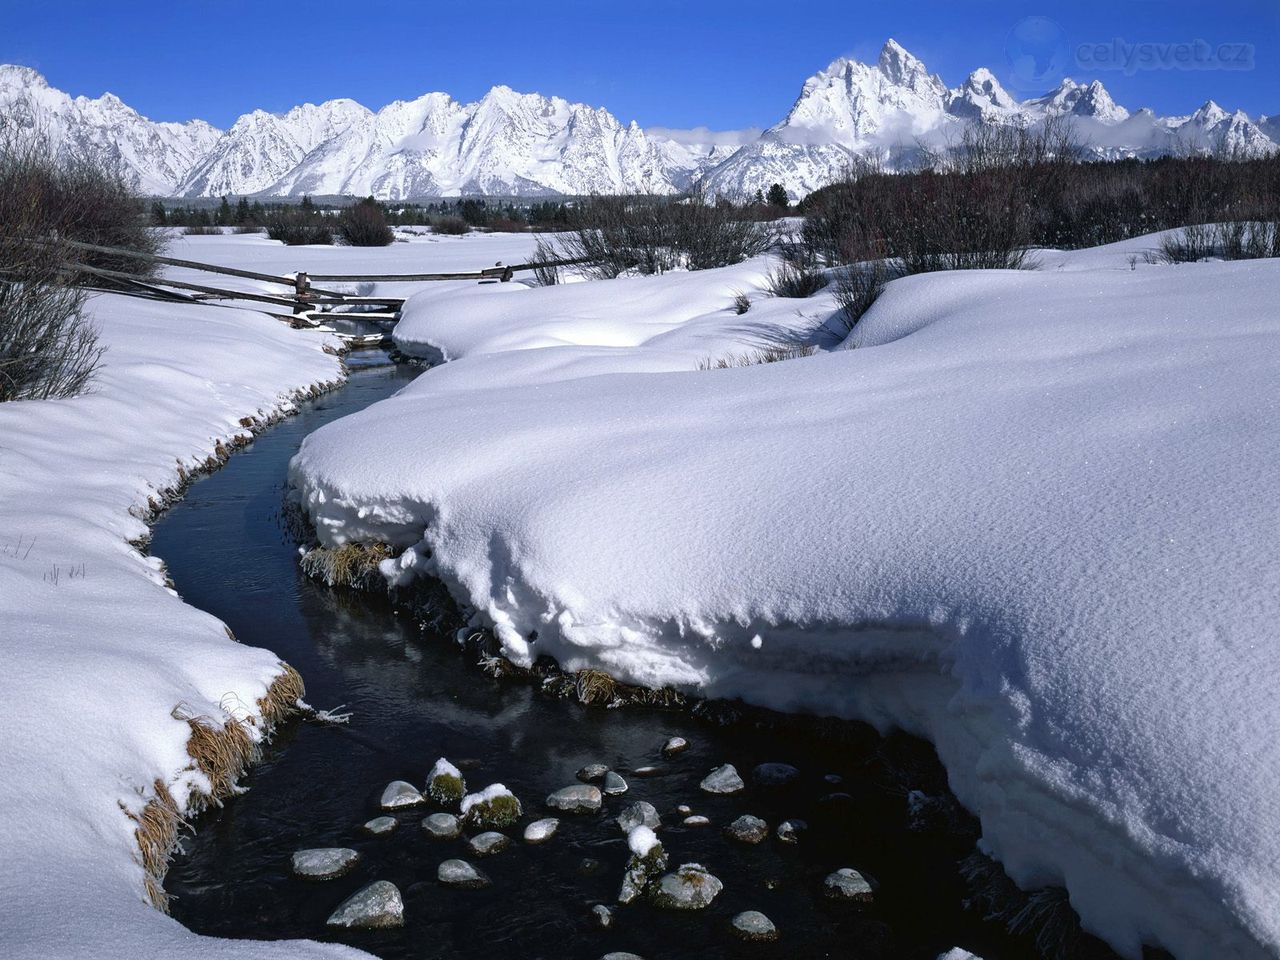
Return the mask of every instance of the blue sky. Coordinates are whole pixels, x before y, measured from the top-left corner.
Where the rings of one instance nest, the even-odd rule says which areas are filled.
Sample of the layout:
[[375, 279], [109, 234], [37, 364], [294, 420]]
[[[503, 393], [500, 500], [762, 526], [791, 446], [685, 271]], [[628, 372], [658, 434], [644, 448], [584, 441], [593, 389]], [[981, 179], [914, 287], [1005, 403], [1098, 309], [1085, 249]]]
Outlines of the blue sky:
[[605, 106], [621, 119], [649, 126], [733, 128], [770, 125], [785, 113], [804, 79], [840, 55], [874, 58], [886, 37], [893, 36], [953, 86], [977, 66], [987, 66], [1021, 95], [1035, 95], [1064, 72], [1079, 79], [1101, 79], [1125, 107], [1151, 106], [1161, 113], [1189, 112], [1209, 98], [1254, 115], [1280, 113], [1280, 0], [1085, 0], [1044, 4], [990, 0], [879, 2], [669, 2], [665, 0], [544, 0], [540, 3], [350, 0], [292, 5], [236, 0], [164, 0], [141, 2], [0, 0], [0, 61], [35, 66], [58, 88], [92, 97], [109, 90], [154, 120], [200, 118], [224, 127], [252, 107], [280, 111], [301, 102], [347, 96], [373, 107], [438, 89], [469, 101], [497, 83]]

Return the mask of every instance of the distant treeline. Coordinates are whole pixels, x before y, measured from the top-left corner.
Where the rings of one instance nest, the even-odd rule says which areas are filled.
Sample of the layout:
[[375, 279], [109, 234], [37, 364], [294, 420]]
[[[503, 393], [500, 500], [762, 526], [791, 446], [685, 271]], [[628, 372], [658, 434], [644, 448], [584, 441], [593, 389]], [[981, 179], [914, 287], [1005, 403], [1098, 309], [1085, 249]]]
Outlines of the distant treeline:
[[[568, 225], [571, 220], [570, 208], [565, 201], [545, 200], [519, 204], [514, 202], [477, 198], [460, 198], [423, 202], [374, 201], [381, 209], [388, 223], [395, 226], [430, 225], [456, 220], [470, 228], [483, 228], [499, 230], [554, 230]], [[323, 218], [338, 218], [348, 205], [317, 203], [306, 195], [299, 201], [266, 201], [225, 195], [217, 205], [185, 204], [175, 201], [154, 200], [151, 205], [151, 221], [154, 226], [260, 228], [279, 216], [301, 211], [308, 215]], [[372, 202], [367, 198], [362, 203]]]

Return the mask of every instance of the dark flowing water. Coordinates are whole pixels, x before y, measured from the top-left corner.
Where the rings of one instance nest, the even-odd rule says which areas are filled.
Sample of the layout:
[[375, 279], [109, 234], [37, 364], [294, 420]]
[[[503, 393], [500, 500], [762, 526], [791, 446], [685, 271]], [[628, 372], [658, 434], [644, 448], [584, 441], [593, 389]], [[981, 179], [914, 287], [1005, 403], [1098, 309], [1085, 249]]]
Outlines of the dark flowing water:
[[[476, 670], [448, 639], [427, 634], [376, 597], [325, 588], [302, 577], [282, 509], [287, 463], [307, 432], [393, 393], [416, 372], [375, 362], [354, 371], [349, 384], [267, 432], [215, 474], [197, 482], [155, 528], [152, 552], [163, 558], [183, 598], [227, 621], [242, 642], [270, 648], [304, 674], [310, 702], [323, 708], [343, 704], [354, 714], [349, 726], [301, 724], [284, 731], [246, 781], [249, 792], [200, 818], [166, 879], [175, 917], [198, 933], [268, 939], [303, 937], [346, 942], [387, 958], [597, 958], [610, 951], [629, 950], [653, 960], [691, 957], [816, 957], [923, 958], [960, 944], [990, 960], [1031, 956], [1025, 947], [961, 908], [964, 892], [954, 864], [966, 843], [908, 830], [904, 782], [883, 770], [884, 741], [865, 733], [844, 744], [739, 726], [721, 727], [673, 710], [588, 708], [542, 695], [529, 686], [492, 681]], [[395, 814], [401, 825], [393, 834], [371, 838], [359, 826], [379, 813], [378, 796], [389, 781], [402, 778], [420, 786], [439, 755], [463, 766], [471, 790], [502, 781], [523, 801], [527, 821], [548, 815], [542, 800], [589, 762], [607, 763], [629, 779], [630, 792], [607, 801], [601, 815], [562, 815], [559, 835], [542, 847], [517, 842], [496, 857], [474, 858], [460, 841], [428, 841], [418, 826], [431, 807]], [[618, 910], [611, 930], [592, 923], [591, 904], [613, 903], [629, 852], [613, 817], [634, 799], [649, 800], [663, 816], [662, 838], [672, 864], [701, 862], [724, 882], [724, 891], [706, 911], [675, 914], [640, 902]], [[329, 930], [324, 920], [351, 892], [376, 879], [391, 880], [403, 891], [406, 923], [402, 929], [370, 932]], [[705, 795], [697, 786], [712, 766], [732, 761], [747, 780], [756, 763], [788, 762], [802, 770], [801, 780], [782, 790], [754, 787], [734, 798]], [[350, 846], [363, 855], [354, 873], [327, 882], [303, 881], [290, 873], [290, 855], [296, 848]], [[812, 827], [799, 844], [746, 846], [724, 837], [722, 827], [743, 812], [776, 823], [802, 817]], [[831, 869], [853, 866], [879, 882], [875, 905], [858, 909], [822, 899], [822, 881]], [[476, 892], [444, 888], [436, 880], [436, 866], [447, 857], [464, 857], [492, 876], [493, 886]], [[775, 944], [739, 944], [729, 919], [747, 909], [763, 911], [782, 935]], [[712, 819], [709, 827], [683, 827], [673, 808], [683, 803]], [[659, 748], [672, 735], [685, 736], [693, 747], [670, 761]], [[657, 777], [631, 776], [636, 766], [659, 766]], [[586, 857], [600, 862], [595, 873], [583, 868]]]

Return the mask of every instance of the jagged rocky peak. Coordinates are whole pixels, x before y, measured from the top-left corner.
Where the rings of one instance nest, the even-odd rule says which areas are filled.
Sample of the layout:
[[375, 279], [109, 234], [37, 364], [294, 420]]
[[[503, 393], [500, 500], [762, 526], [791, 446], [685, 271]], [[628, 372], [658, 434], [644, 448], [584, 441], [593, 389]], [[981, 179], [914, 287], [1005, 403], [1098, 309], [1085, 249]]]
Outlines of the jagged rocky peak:
[[930, 74], [922, 61], [908, 51], [894, 39], [890, 38], [883, 47], [878, 58], [878, 69], [890, 83], [919, 92], [942, 92], [946, 89], [939, 77]]
[[890, 38], [871, 63], [841, 56], [807, 79], [784, 119], [761, 133], [713, 134], [709, 130], [647, 131], [634, 122], [622, 123], [604, 108], [496, 85], [474, 103], [459, 103], [443, 92], [393, 102], [374, 113], [349, 98], [301, 105], [281, 114], [252, 110], [223, 134], [199, 120], [181, 124], [151, 122], [111, 95], [70, 98], [30, 67], [0, 66], [0, 107], [24, 100], [59, 141], [89, 155], [118, 155], [143, 190], [169, 196], [282, 195], [346, 193], [396, 199], [469, 193], [529, 195], [677, 191], [697, 182], [726, 195], [748, 195], [780, 182], [795, 199], [832, 181], [860, 157], [874, 155], [886, 163], [907, 162], [916, 146], [952, 143], [967, 122], [1035, 124], [1048, 116], [1066, 115], [1098, 157], [1150, 156], [1186, 148], [1261, 153], [1280, 150], [1280, 122], [1275, 115], [1254, 122], [1241, 112], [1230, 114], [1211, 101], [1191, 115], [1163, 118], [1145, 110], [1132, 114], [1117, 105], [1101, 82], [1079, 83], [1069, 79], [1042, 96], [1018, 103], [990, 69], [978, 68], [952, 90], [901, 44]]
[[37, 70], [27, 66], [11, 64], [0, 64], [0, 87], [12, 87], [29, 89], [38, 88], [48, 88], [48, 83], [45, 77]]

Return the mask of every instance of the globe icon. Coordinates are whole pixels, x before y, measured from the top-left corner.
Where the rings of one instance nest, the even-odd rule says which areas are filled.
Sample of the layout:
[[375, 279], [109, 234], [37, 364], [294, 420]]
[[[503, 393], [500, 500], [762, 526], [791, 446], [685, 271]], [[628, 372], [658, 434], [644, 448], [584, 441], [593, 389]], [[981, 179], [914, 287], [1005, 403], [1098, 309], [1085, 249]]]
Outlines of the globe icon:
[[1058, 23], [1046, 17], [1034, 16], [1022, 19], [1014, 26], [1006, 40], [1005, 51], [1011, 69], [1013, 83], [1022, 88], [1049, 87], [1064, 77], [1069, 57], [1069, 51], [1064, 32]]

